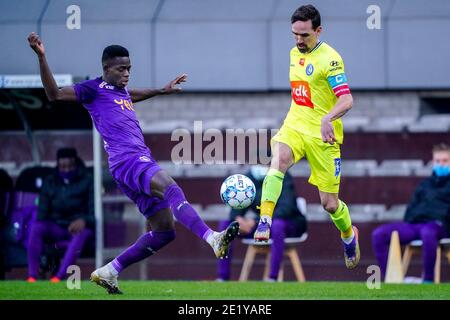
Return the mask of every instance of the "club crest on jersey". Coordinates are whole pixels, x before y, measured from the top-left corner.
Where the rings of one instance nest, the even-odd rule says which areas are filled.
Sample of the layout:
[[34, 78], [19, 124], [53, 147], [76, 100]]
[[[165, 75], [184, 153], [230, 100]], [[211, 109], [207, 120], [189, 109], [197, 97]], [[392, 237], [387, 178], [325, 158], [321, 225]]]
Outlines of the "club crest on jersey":
[[141, 162], [151, 162], [151, 159], [149, 157], [145, 156], [140, 156], [139, 159]]
[[314, 68], [312, 64], [308, 64], [306, 68], [306, 73], [308, 76], [312, 75], [313, 71], [314, 73]]
[[292, 98], [295, 103], [300, 106], [304, 106], [312, 108], [314, 108], [314, 106], [311, 100], [311, 93], [309, 85], [310, 84], [306, 81], [291, 81], [291, 90]]
[[335, 158], [334, 160], [335, 170], [335, 174], [334, 174], [336, 178], [340, 175], [341, 169], [341, 158]]

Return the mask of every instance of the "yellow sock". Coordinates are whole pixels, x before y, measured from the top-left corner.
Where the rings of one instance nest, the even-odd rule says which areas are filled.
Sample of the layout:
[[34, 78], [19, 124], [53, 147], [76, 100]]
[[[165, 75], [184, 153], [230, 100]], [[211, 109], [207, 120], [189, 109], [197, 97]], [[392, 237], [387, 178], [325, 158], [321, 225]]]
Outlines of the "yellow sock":
[[[339, 201], [339, 206], [337, 210], [337, 211], [332, 214], [330, 214], [332, 220], [335, 225], [340, 232], [342, 237], [345, 238], [351, 237], [353, 232], [352, 228], [352, 224], [348, 208], [344, 202], [343, 201]], [[350, 235], [347, 237], [343, 235], [348, 235], [346, 234]]]
[[341, 232], [341, 238], [349, 238], [353, 236], [353, 229], [351, 225], [348, 229], [343, 232]]
[[283, 181], [284, 177], [284, 173], [275, 169], [269, 169], [269, 170], [263, 182], [261, 199], [260, 214], [260, 218], [266, 217], [270, 224], [272, 219], [272, 218], [275, 207], [282, 190]]
[[275, 203], [271, 201], [264, 201], [261, 203], [260, 210], [260, 216], [268, 216], [271, 218], [272, 218], [275, 206]]

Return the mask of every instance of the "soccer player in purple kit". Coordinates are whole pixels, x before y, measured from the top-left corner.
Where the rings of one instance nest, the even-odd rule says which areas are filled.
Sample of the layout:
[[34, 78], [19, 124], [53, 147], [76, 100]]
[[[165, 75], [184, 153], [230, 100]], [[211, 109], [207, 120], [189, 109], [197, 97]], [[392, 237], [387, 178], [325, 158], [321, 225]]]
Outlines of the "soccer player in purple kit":
[[206, 225], [186, 199], [183, 192], [172, 178], [158, 166], [144, 142], [143, 134], [135, 114], [133, 103], [159, 95], [176, 93], [182, 90], [177, 85], [186, 81], [187, 75], [183, 74], [174, 79], [161, 89], [127, 89], [131, 66], [128, 50], [121, 46], [112, 45], [105, 48], [102, 56], [103, 76], [68, 87], [58, 88], [47, 62], [43, 43], [37, 34], [33, 32], [28, 37], [29, 44], [38, 57], [42, 82], [49, 101], [69, 101], [81, 103], [89, 112], [96, 128], [104, 140], [104, 146], [107, 153], [110, 172], [120, 188], [129, 198], [135, 202], [140, 211], [149, 221], [152, 231], [141, 236], [134, 244], [119, 255], [113, 261], [91, 273], [91, 280], [103, 287], [111, 294], [121, 294], [117, 279], [120, 272], [130, 265], [150, 256], [176, 238], [173, 215], [176, 219], [212, 247], [217, 258], [223, 258], [227, 256], [230, 242], [238, 235], [239, 224], [235, 221], [230, 224], [227, 229], [220, 233], [212, 230]]

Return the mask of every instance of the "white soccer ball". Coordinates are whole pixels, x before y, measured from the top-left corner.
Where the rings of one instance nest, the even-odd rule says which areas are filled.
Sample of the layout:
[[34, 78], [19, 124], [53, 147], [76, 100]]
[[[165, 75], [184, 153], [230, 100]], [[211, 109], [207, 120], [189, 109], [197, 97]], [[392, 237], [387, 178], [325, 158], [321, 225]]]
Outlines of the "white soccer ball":
[[220, 196], [224, 203], [228, 205], [234, 209], [244, 209], [251, 205], [255, 199], [256, 193], [256, 189], [254, 184], [251, 179], [244, 175], [240, 174], [232, 175], [225, 179], [221, 186], [220, 191]]

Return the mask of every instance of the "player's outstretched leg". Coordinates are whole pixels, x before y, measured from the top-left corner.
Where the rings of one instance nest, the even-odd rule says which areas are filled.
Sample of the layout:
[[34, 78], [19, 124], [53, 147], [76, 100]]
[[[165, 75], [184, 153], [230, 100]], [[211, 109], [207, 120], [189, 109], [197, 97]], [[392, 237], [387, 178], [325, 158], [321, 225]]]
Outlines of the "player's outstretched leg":
[[118, 276], [125, 268], [150, 256], [175, 239], [174, 223], [172, 214], [169, 208], [161, 210], [148, 218], [152, 231], [143, 235], [130, 247], [118, 256], [111, 262], [104, 266], [94, 271], [91, 275], [91, 280], [107, 290], [108, 294], [120, 294], [122, 293], [118, 285]]
[[282, 190], [283, 181], [284, 177], [284, 173], [276, 169], [270, 168], [265, 178], [263, 183], [261, 200], [260, 213], [260, 219], [256, 230], [254, 236], [255, 241], [259, 241], [264, 242], [268, 241], [270, 237], [270, 229], [272, 222], [272, 218], [275, 207]]
[[273, 155], [270, 168], [267, 173], [263, 183], [260, 210], [260, 220], [254, 235], [255, 241], [261, 241], [265, 242], [269, 240], [270, 236], [270, 229], [272, 222], [272, 218], [275, 207], [282, 191], [285, 173], [294, 162], [293, 153], [290, 147], [286, 143], [275, 142], [273, 148]]
[[190, 205], [181, 189], [169, 175], [162, 170], [159, 170], [153, 177], [151, 181], [151, 190], [152, 194], [161, 197], [169, 203], [172, 212], [176, 219], [200, 238], [204, 240], [212, 247], [217, 258], [223, 258], [227, 256], [230, 242], [238, 235], [239, 229], [239, 225], [236, 221], [231, 223], [225, 231], [221, 232], [216, 232], [209, 228], [201, 218], [193, 207]]
[[341, 237], [344, 248], [344, 257], [346, 266], [348, 269], [352, 269], [356, 267], [360, 260], [359, 236], [358, 229], [354, 226], [352, 224], [348, 207], [344, 202], [338, 199], [337, 194], [335, 194], [320, 192], [321, 200], [325, 210], [329, 212], [333, 222], [337, 228], [341, 233]]

